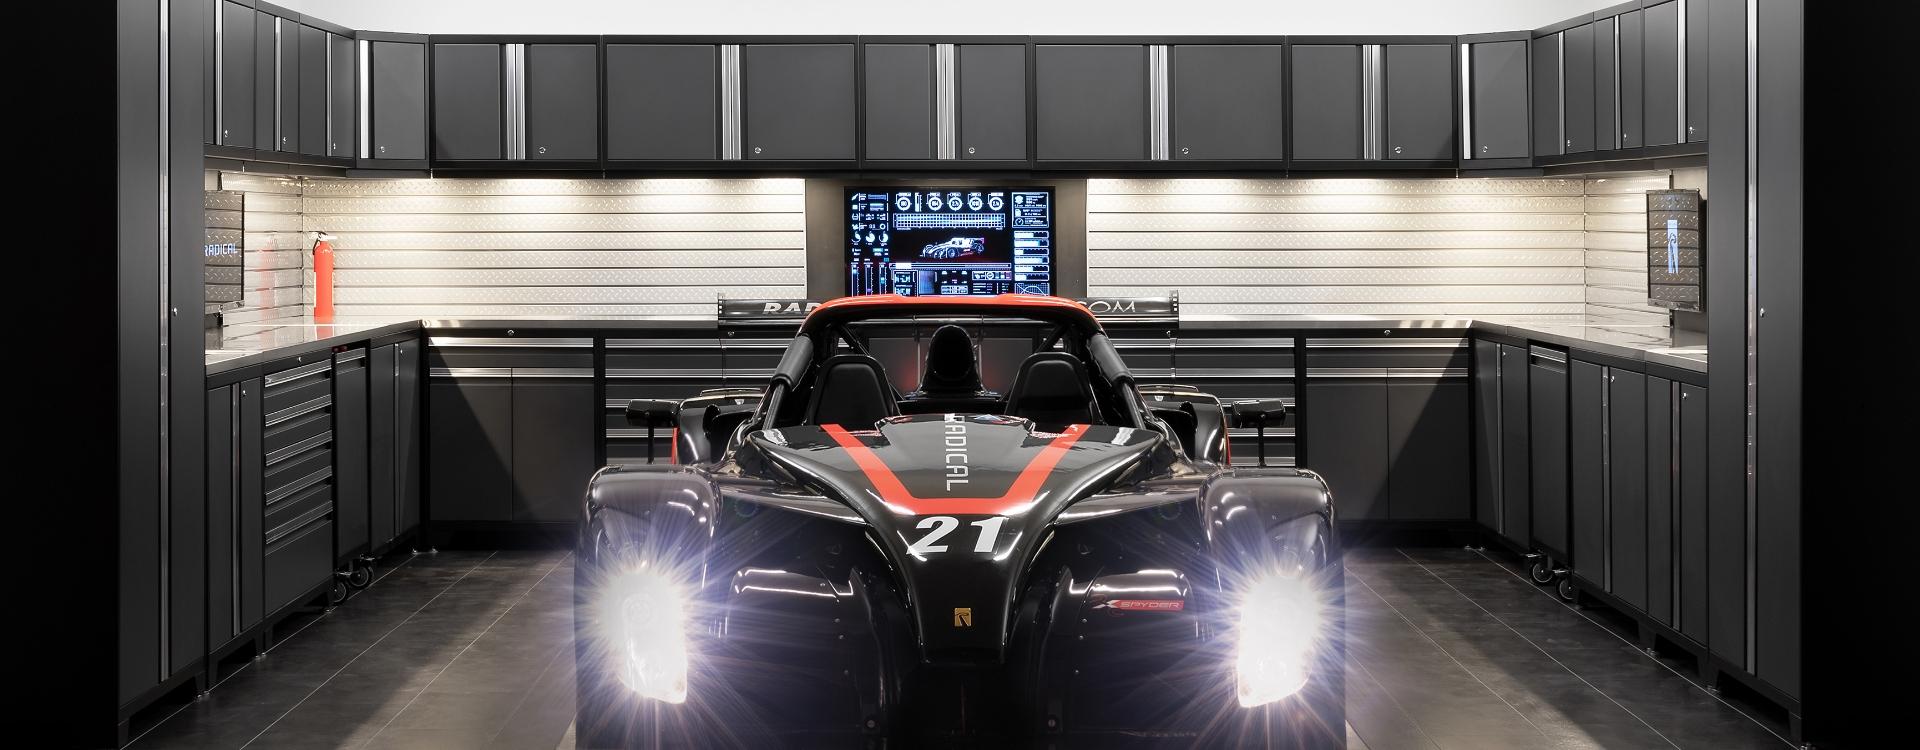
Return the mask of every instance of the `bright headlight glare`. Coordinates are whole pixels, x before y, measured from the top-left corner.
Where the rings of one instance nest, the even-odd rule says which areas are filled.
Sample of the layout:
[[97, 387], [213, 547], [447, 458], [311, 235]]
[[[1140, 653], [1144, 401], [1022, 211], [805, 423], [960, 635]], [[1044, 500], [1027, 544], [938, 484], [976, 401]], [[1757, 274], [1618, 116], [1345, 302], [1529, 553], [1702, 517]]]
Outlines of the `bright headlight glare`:
[[642, 697], [675, 704], [684, 703], [688, 693], [688, 657], [685, 625], [686, 603], [679, 587], [667, 577], [657, 572], [641, 569], [616, 576], [603, 593], [601, 617], [603, 637], [612, 649], [619, 681]]
[[1304, 577], [1269, 575], [1254, 581], [1245, 591], [1239, 610], [1236, 670], [1238, 703], [1243, 707], [1255, 707], [1286, 698], [1305, 686], [1322, 627], [1322, 604], [1312, 584]]

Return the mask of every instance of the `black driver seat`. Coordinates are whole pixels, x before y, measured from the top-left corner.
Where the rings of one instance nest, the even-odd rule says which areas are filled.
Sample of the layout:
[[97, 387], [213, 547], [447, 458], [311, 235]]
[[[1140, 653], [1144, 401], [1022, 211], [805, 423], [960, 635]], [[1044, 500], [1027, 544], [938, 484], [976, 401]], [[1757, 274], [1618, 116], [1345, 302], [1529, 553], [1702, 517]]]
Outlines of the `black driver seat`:
[[837, 424], [849, 429], [868, 430], [880, 420], [900, 413], [882, 365], [870, 355], [843, 354], [830, 357], [819, 365], [806, 409], [804, 423], [816, 425]]
[[928, 344], [927, 357], [919, 390], [906, 394], [900, 408], [907, 413], [994, 413], [1000, 411], [1001, 395], [984, 389], [973, 340], [965, 329], [957, 325], [945, 325], [935, 330]]
[[1008, 394], [1007, 415], [1026, 418], [1034, 422], [1036, 430], [1057, 432], [1072, 424], [1094, 424], [1097, 412], [1087, 370], [1078, 358], [1064, 352], [1045, 351], [1032, 354], [1021, 364]]

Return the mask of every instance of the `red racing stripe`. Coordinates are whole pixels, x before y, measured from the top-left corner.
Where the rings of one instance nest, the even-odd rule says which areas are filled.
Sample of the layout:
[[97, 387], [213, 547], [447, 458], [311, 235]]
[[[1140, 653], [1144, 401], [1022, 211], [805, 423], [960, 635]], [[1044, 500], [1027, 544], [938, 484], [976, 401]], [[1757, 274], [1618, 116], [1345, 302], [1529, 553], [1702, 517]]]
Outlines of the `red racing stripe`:
[[1087, 425], [1079, 424], [1071, 425], [1045, 446], [1023, 470], [1005, 493], [997, 497], [951, 497], [921, 498], [910, 493], [892, 471], [871, 449], [838, 424], [828, 424], [820, 426], [837, 444], [846, 449], [884, 502], [915, 515], [945, 514], [956, 515], [1008, 515], [1029, 505], [1059, 461], [1086, 430]]

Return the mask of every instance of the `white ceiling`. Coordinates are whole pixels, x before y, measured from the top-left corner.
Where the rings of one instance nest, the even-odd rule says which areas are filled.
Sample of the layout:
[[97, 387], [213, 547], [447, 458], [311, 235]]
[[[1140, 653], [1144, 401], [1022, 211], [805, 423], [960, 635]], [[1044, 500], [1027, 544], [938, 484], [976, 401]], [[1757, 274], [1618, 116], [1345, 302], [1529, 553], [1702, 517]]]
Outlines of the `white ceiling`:
[[273, 0], [275, 4], [356, 29], [427, 33], [624, 34], [925, 34], [1104, 35], [1457, 34], [1532, 29], [1615, 4], [1620, 0], [1320, 0], [1029, 0], [1023, 3], [982, 0], [564, 0]]

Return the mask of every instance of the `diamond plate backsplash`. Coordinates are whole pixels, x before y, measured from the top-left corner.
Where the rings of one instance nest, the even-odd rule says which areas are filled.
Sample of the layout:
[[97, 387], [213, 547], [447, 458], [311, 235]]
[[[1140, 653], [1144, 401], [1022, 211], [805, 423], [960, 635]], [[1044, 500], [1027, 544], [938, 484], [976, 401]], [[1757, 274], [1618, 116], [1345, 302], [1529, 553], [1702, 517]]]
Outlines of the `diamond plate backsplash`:
[[302, 199], [301, 228], [335, 235], [335, 298], [338, 315], [535, 317], [711, 314], [717, 296], [804, 297], [804, 181], [797, 179], [308, 179]]

